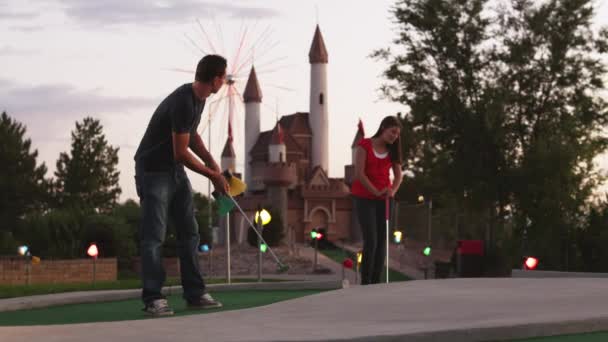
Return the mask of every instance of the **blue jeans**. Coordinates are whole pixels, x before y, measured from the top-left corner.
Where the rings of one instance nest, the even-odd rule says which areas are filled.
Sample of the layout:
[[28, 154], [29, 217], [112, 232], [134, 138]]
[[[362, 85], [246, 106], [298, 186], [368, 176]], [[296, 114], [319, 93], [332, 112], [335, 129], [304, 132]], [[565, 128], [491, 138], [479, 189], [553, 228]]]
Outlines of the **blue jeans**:
[[[363, 241], [363, 251], [361, 267], [361, 284], [364, 285], [380, 283], [380, 279], [384, 266], [386, 258], [386, 225], [385, 200], [374, 200], [353, 196], [354, 200], [354, 207], [360, 227], [362, 231]], [[392, 210], [393, 202], [392, 198], [389, 202], [389, 220]]]
[[140, 248], [142, 269], [141, 273], [143, 284], [142, 299], [145, 304], [157, 299], [163, 298], [161, 290], [166, 278], [162, 262], [162, 246], [165, 240], [168, 218], [175, 224], [182, 286], [184, 299], [191, 301], [201, 296], [205, 290], [205, 284], [199, 267], [198, 248], [200, 240], [198, 223], [195, 218], [192, 189], [191, 185], [183, 168], [177, 168], [167, 172], [144, 172], [140, 165], [136, 165], [136, 187], [141, 206], [140, 239]]

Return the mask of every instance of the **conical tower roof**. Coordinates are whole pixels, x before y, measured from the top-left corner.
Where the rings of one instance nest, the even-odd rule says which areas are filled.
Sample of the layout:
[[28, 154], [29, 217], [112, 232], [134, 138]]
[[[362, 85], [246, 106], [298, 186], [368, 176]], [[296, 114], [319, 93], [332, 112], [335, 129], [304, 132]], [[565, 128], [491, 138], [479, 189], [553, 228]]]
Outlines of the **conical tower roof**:
[[244, 101], [245, 103], [252, 102], [258, 102], [258, 103], [262, 101], [262, 94], [254, 67], [252, 66], [248, 79], [243, 95]]
[[309, 60], [311, 64], [324, 63], [328, 63], [328, 53], [319, 27], [317, 24], [314, 36], [309, 53]]
[[356, 147], [360, 140], [364, 138], [364, 131], [363, 124], [361, 120], [359, 120], [357, 133], [356, 133], [355, 137], [351, 146], [352, 148]]
[[222, 158], [235, 158], [236, 156], [233, 146], [232, 142], [233, 142], [232, 130], [232, 126], [229, 122], [228, 129], [228, 137], [221, 155]]

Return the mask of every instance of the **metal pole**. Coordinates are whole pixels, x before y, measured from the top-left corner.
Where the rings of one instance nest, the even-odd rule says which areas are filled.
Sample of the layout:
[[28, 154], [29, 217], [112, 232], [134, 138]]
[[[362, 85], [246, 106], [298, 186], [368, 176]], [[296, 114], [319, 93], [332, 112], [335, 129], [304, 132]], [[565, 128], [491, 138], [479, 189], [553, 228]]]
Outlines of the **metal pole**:
[[389, 215], [390, 207], [389, 209], [390, 200], [388, 196], [387, 196], [385, 200], [385, 208], [386, 230], [386, 283], [389, 283], [389, 246]]
[[98, 258], [94, 257], [93, 260], [93, 286], [95, 286], [96, 278], [96, 259]]
[[318, 240], [315, 236], [314, 250], [315, 248], [314, 259], [313, 268], [313, 272], [315, 272], [317, 268], [317, 260], [318, 244]]
[[[428, 247], [431, 247], [432, 243], [432, 199], [429, 199], [429, 206], [428, 225]], [[427, 264], [427, 270], [425, 270], [425, 279], [427, 279], [428, 268], [431, 266]], [[431, 254], [429, 254], [429, 259], [430, 257], [432, 262]]]
[[26, 258], [26, 285], [30, 285], [31, 283], [31, 257], [28, 261], [28, 258]]
[[209, 251], [209, 275], [212, 276], [213, 274], [213, 260], [212, 262], [213, 254], [213, 249], [212, 247]]
[[[262, 283], [262, 255], [261, 246], [262, 242], [260, 237], [258, 234], [258, 277], [257, 281]], [[256, 228], [261, 235], [260, 223], [261, 219], [262, 218], [258, 218], [257, 222], [256, 223]]]
[[231, 261], [230, 257], [231, 257], [230, 247], [231, 243], [230, 234], [230, 213], [227, 213], [226, 220], [226, 258], [227, 262], [226, 269], [226, 275], [227, 283], [231, 285]]
[[429, 246], [431, 245], [432, 241], [432, 199], [429, 200], [429, 205], [428, 224], [428, 240]]
[[[213, 235], [212, 224], [212, 219], [211, 186], [211, 182], [209, 178], [208, 181], [208, 190], [207, 197], [208, 201], [207, 205], [208, 217], [208, 230], [212, 232]], [[208, 128], [208, 150], [210, 154], [211, 152], [211, 111], [209, 111], [207, 130]], [[211, 253], [213, 252], [210, 252], [209, 263], [209, 273], [211, 276]]]

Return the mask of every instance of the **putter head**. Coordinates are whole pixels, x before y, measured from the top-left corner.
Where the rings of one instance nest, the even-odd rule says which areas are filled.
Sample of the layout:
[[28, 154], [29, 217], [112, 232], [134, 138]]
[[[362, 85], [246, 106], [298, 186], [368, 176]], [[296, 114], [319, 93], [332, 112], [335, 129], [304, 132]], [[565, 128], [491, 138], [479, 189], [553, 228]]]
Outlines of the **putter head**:
[[282, 273], [286, 273], [289, 269], [289, 265], [283, 264], [279, 264], [277, 267], [277, 273], [281, 274]]

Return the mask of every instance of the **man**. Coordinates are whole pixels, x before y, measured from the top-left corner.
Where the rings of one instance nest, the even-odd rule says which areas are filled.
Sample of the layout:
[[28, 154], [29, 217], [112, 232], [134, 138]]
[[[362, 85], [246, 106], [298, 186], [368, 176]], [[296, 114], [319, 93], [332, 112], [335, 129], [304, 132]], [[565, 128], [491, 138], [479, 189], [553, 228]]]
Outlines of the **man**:
[[[184, 166], [208, 178], [219, 193], [226, 193], [228, 186], [217, 164], [205, 146], [197, 130], [206, 99], [209, 95], [217, 93], [225, 82], [227, 62], [223, 57], [216, 55], [207, 55], [198, 62], [194, 82], [182, 85], [162, 101], [152, 116], [135, 156], [136, 166], [136, 189], [141, 203], [142, 217], [140, 229], [143, 290], [142, 295], [146, 313], [155, 316], [172, 315], [173, 311], [161, 293], [165, 277], [161, 254], [165, 237], [168, 218], [174, 222], [177, 235], [183, 296], [190, 308], [206, 308], [221, 307], [221, 303], [213, 299], [205, 290], [205, 284], [200, 271], [197, 251], [200, 240], [198, 223], [195, 219], [191, 185], [184, 170]], [[203, 160], [203, 165], [196, 156]]]

